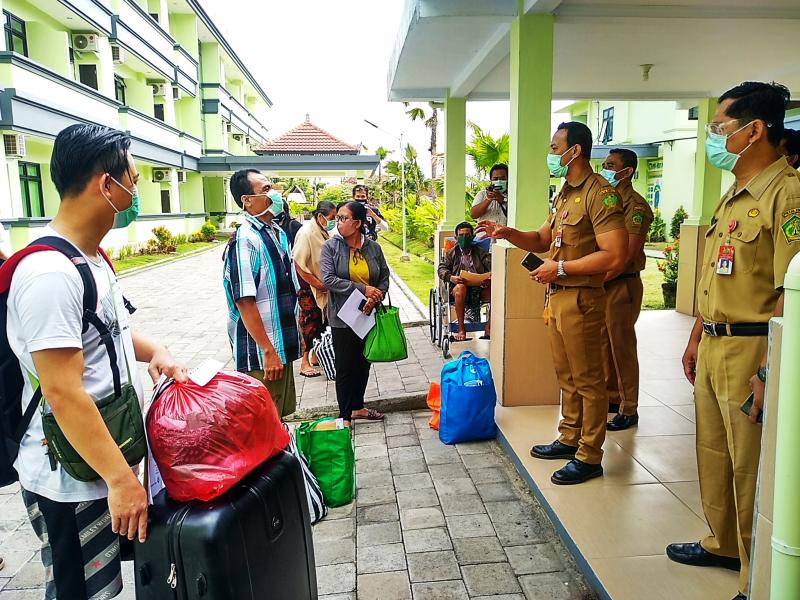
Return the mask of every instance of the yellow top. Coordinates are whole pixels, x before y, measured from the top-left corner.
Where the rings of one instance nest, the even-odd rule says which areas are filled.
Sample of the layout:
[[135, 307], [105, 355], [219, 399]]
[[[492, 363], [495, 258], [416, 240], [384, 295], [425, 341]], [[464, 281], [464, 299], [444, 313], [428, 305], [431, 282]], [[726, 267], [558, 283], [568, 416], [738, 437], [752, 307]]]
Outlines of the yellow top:
[[[557, 261], [563, 260], [567, 261], [581, 258], [597, 251], [596, 235], [625, 228], [625, 220], [620, 197], [616, 190], [599, 174], [591, 173], [575, 187], [565, 183], [554, 202], [553, 213], [548, 221], [552, 234], [553, 241], [551, 245], [552, 260]], [[604, 273], [594, 275], [569, 276], [557, 284], [567, 286], [603, 287]], [[561, 234], [560, 248], [557, 242], [559, 230]]]
[[[698, 309], [703, 320], [721, 323], [740, 323], [767, 322], [772, 316], [783, 285], [784, 277], [790, 261], [800, 249], [800, 181], [797, 173], [782, 157], [753, 178], [745, 187], [737, 191], [734, 184], [723, 197], [712, 219], [712, 223], [706, 234], [704, 260], [698, 290]], [[731, 275], [717, 274], [717, 264], [721, 245], [731, 245], [735, 251]]]
[[367, 261], [361, 253], [351, 249], [350, 252], [350, 265], [349, 269], [350, 275], [350, 280], [356, 283], [360, 283], [364, 285], [370, 285], [370, 279], [369, 266]]

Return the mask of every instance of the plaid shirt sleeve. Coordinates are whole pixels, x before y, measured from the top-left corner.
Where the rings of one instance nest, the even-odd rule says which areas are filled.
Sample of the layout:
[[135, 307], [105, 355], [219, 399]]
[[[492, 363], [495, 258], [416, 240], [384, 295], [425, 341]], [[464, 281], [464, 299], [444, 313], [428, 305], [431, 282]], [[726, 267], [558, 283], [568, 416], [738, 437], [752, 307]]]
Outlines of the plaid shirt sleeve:
[[255, 297], [257, 290], [257, 278], [259, 270], [258, 251], [247, 236], [238, 236], [235, 244], [231, 247], [229, 259], [231, 293], [234, 302], [247, 297]]

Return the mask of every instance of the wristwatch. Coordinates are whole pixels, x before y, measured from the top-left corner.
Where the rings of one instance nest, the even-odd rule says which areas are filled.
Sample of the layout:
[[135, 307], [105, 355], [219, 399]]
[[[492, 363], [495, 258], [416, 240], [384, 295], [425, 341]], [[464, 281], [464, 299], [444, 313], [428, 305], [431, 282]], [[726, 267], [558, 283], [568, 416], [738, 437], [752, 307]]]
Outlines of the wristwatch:
[[767, 368], [765, 367], [760, 367], [757, 372], [757, 376], [762, 382], [766, 382], [767, 374]]
[[557, 277], [560, 279], [564, 279], [568, 276], [564, 269], [564, 262], [565, 261], [561, 260], [557, 262]]

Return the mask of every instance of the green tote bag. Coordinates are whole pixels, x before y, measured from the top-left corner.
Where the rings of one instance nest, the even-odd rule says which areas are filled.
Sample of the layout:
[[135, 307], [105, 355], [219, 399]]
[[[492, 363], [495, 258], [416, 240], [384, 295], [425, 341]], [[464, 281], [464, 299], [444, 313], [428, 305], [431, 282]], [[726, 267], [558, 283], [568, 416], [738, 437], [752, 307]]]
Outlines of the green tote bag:
[[364, 355], [367, 360], [374, 363], [381, 362], [394, 362], [406, 359], [408, 356], [407, 343], [400, 317], [399, 308], [393, 307], [389, 298], [389, 307], [380, 304], [376, 307], [375, 320], [375, 325], [367, 335], [365, 340]]
[[298, 449], [308, 461], [311, 471], [317, 479], [323, 494], [325, 504], [331, 508], [346, 505], [353, 501], [356, 487], [355, 476], [355, 457], [351, 428], [327, 430], [316, 430], [317, 426], [323, 423], [337, 420], [333, 418], [323, 418], [316, 421], [301, 424], [297, 429], [296, 438]]

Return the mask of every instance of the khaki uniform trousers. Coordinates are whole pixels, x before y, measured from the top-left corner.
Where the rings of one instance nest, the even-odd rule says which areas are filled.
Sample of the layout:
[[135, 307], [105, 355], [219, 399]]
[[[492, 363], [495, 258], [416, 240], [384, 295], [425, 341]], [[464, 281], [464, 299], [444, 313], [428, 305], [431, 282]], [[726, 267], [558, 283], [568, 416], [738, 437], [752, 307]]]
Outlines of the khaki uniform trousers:
[[699, 347], [695, 388], [696, 420], [696, 447], [701, 497], [705, 516], [711, 532], [701, 543], [706, 550], [717, 555], [740, 558], [742, 566], [739, 579], [739, 590], [747, 594], [755, 494], [760, 452], [761, 426], [752, 424], [740, 408], [749, 395], [749, 379], [756, 371], [767, 348], [767, 337], [712, 337], [704, 334]]
[[560, 441], [565, 444], [578, 447], [576, 458], [589, 464], [600, 464], [603, 455], [602, 446], [605, 441], [608, 406], [608, 399], [603, 375], [602, 340], [605, 317], [605, 293], [603, 288], [550, 289], [547, 321], [552, 354], [556, 373], [562, 393], [562, 419], [559, 425]]
[[260, 381], [268, 390], [276, 407], [279, 417], [282, 419], [296, 411], [296, 392], [294, 376], [293, 361], [285, 365], [282, 377], [274, 381], [265, 381], [263, 369], [246, 373], [250, 376]]
[[605, 285], [606, 297], [606, 322], [607, 336], [603, 339], [604, 371], [609, 403], [620, 404], [619, 413], [630, 416], [636, 414], [638, 407], [639, 385], [639, 367], [635, 326], [640, 314], [643, 297], [643, 285], [640, 277], [610, 281]]

